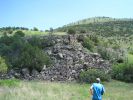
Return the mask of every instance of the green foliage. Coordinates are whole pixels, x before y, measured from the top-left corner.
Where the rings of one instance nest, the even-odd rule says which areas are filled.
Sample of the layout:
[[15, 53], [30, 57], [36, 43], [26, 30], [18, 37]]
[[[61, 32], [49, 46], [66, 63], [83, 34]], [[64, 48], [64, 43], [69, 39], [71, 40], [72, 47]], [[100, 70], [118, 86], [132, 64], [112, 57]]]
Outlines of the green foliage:
[[42, 43], [42, 39], [38, 38], [40, 37], [34, 36], [30, 39], [29, 40], [28, 42], [33, 46], [36, 46], [40, 48], [43, 48]]
[[17, 36], [24, 37], [25, 35], [25, 33], [21, 31], [17, 31], [16, 33], [15, 31], [15, 36]]
[[6, 73], [8, 69], [8, 67], [4, 59], [0, 56], [0, 73]]
[[50, 60], [49, 56], [44, 53], [41, 47], [42, 46], [41, 43], [40, 39], [36, 38], [31, 39], [31, 41], [28, 41], [23, 38], [22, 35], [21, 35], [17, 33], [18, 34], [16, 34], [12, 36], [8, 36], [6, 35], [0, 38], [0, 55], [5, 58], [7, 59], [5, 59], [8, 64], [9, 69], [12, 68], [22, 68], [26, 67], [30, 69], [30, 70], [34, 69], [38, 69], [36, 70], [41, 71], [41, 68], [42, 70], [44, 63], [45, 65], [49, 65], [51, 64], [51, 60]]
[[128, 82], [133, 82], [133, 64], [125, 63], [121, 63], [123, 64], [117, 64], [113, 66], [112, 73], [112, 78], [123, 81]]
[[111, 79], [110, 75], [105, 73], [104, 71], [96, 69], [88, 69], [87, 71], [81, 72], [79, 78], [79, 82], [91, 83], [96, 82], [96, 78], [98, 78], [98, 77], [103, 81], [109, 81]]
[[42, 50], [37, 47], [33, 46], [29, 44], [25, 44], [23, 48], [21, 50], [18, 56], [18, 59], [15, 60], [14, 58], [13, 63], [13, 67], [18, 68], [29, 68], [31, 72], [34, 68], [35, 69], [39, 71], [41, 71], [43, 67], [44, 63], [46, 65], [50, 65], [51, 63], [51, 61], [49, 57], [47, 57], [49, 56], [45, 54]]
[[37, 27], [35, 27], [34, 26], [33, 31], [39, 31]]
[[67, 33], [70, 34], [74, 35], [75, 33], [76, 35], [76, 31], [74, 29], [70, 28], [71, 29], [68, 29]]
[[98, 53], [102, 56], [103, 59], [112, 61], [112, 63], [119, 62], [117, 63], [121, 63], [126, 62], [126, 55], [127, 55], [125, 51], [120, 49], [115, 50], [111, 48], [107, 48], [100, 46], [97, 48]]
[[84, 29], [80, 30], [80, 33], [86, 33], [86, 30], [82, 30]]
[[54, 43], [54, 38], [52, 36], [48, 36], [48, 37], [43, 39], [42, 42], [42, 48], [54, 46], [55, 42]]
[[8, 46], [12, 43], [13, 39], [12, 41], [12, 37], [11, 39], [7, 34], [5, 34], [1, 37], [0, 38], [0, 44], [4, 44]]
[[79, 32], [82, 30], [86, 30], [87, 33], [96, 33], [97, 35], [109, 37], [110, 36], [114, 36], [112, 35], [116, 36], [120, 36], [118, 35], [123, 36], [125, 36], [125, 34], [129, 34], [129, 35], [133, 34], [133, 20], [129, 20], [131, 19], [127, 20], [123, 20], [119, 21], [120, 20], [106, 21], [101, 22], [103, 23], [99, 22], [95, 21], [97, 22], [95, 22], [83, 24], [76, 24], [65, 26], [56, 30], [64, 32], [62, 31], [66, 30], [65, 31], [69, 29], [71, 29], [75, 30]]
[[[5, 87], [7, 88], [1, 87], [1, 89], [0, 100], [38, 100], [38, 98], [41, 98], [41, 100], [91, 100], [91, 96], [88, 92], [89, 88], [91, 85], [92, 84], [85, 84], [69, 83], [54, 82], [36, 81], [30, 81], [24, 82], [26, 81], [20, 81], [20, 86], [15, 88], [9, 87]], [[106, 83], [104, 83], [105, 88], [107, 92], [106, 93], [103, 97], [103, 100], [132, 100], [133, 96], [133, 92], [132, 94], [133, 88], [133, 84], [131, 84], [123, 82], [115, 81], [113, 79], [113, 81]]]
[[15, 79], [10, 79], [6, 80], [0, 80], [0, 86], [12, 87], [16, 87], [19, 86], [20, 81]]
[[92, 51], [94, 50], [94, 42], [90, 40], [91, 39], [87, 37], [85, 38], [84, 38], [83, 42], [83, 46], [89, 50]]

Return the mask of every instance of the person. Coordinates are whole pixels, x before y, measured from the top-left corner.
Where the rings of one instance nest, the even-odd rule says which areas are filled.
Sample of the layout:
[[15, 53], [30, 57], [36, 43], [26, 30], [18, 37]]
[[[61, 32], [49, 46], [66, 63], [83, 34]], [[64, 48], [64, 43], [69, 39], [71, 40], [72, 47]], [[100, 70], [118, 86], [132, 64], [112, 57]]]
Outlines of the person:
[[104, 87], [100, 82], [100, 78], [96, 78], [96, 83], [93, 83], [91, 87], [90, 88], [90, 92], [92, 96], [92, 100], [102, 100], [102, 96], [105, 92], [105, 88]]

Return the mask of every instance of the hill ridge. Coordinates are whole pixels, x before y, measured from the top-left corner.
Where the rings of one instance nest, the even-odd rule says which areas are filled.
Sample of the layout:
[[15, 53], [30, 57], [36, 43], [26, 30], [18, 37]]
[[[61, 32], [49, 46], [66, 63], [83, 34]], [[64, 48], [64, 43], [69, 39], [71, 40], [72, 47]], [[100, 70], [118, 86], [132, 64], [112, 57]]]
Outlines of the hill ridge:
[[80, 25], [84, 24], [97, 23], [102, 23], [106, 22], [119, 21], [133, 21], [133, 18], [116, 18], [101, 16], [103, 17], [100, 16], [98, 17], [92, 17], [79, 20], [75, 22], [70, 23], [66, 25], [63, 26], [67, 26]]

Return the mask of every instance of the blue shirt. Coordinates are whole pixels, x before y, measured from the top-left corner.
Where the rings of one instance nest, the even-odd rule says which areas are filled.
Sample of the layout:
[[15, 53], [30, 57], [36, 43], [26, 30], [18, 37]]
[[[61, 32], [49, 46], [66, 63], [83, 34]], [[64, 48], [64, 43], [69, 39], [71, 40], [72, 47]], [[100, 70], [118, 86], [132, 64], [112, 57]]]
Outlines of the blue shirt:
[[93, 83], [91, 87], [91, 88], [93, 91], [93, 93], [92, 100], [102, 100], [102, 96], [105, 91], [104, 86], [102, 84], [98, 83]]

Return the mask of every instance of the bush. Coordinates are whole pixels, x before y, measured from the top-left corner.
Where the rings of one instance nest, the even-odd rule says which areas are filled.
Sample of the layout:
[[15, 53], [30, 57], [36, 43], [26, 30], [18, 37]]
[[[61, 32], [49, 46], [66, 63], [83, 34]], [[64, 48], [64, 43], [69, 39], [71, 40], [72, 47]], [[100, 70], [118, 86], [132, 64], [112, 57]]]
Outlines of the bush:
[[94, 42], [89, 39], [91, 38], [84, 38], [83, 42], [83, 46], [88, 49], [88, 50], [93, 51], [95, 46], [94, 47]]
[[39, 31], [39, 29], [35, 27], [34, 26], [33, 31]]
[[18, 36], [23, 37], [25, 36], [25, 33], [21, 31], [17, 31], [17, 33], [16, 31], [14, 36]]
[[68, 32], [66, 33], [71, 34], [73, 35], [76, 34], [76, 31], [73, 29], [68, 29]]
[[133, 82], [133, 64], [123, 63], [121, 64], [117, 64], [113, 66], [112, 73], [112, 78], [123, 81], [128, 82]]
[[119, 49], [117, 50], [115, 50], [111, 48], [104, 48], [106, 47], [99, 46], [97, 49], [98, 53], [102, 56], [103, 59], [109, 60], [113, 63], [117, 62], [120, 63], [124, 63], [122, 62], [126, 61], [126, 52], [123, 51]]
[[31, 72], [34, 68], [35, 69], [39, 71], [41, 71], [44, 65], [50, 65], [51, 63], [51, 61], [48, 55], [45, 54], [42, 50], [37, 47], [33, 47], [32, 45], [28, 44], [26, 44], [23, 49], [22, 49], [18, 58], [18, 61], [17, 59], [15, 64], [16, 68], [17, 66], [21, 68], [29, 68]]
[[[26, 67], [30, 69], [31, 72], [33, 68], [34, 69], [38, 69], [36, 70], [41, 71], [41, 69], [42, 69], [44, 65], [50, 65], [51, 63], [51, 61], [48, 55], [45, 54], [40, 46], [41, 46], [41, 41], [39, 41], [39, 40], [35, 38], [31, 41], [30, 42], [30, 43], [24, 39], [19, 35], [17, 35], [18, 33], [13, 36], [8, 36], [6, 35], [0, 38], [0, 55], [5, 57], [6, 61], [7, 64], [8, 62], [8, 69], [12, 68], [14, 69], [18, 68], [17, 69], [25, 68]], [[9, 39], [11, 40], [7, 42], [6, 40], [7, 40]]]
[[8, 66], [7, 65], [4, 59], [0, 56], [0, 73], [7, 73]]
[[80, 30], [80, 33], [86, 33], [86, 30], [82, 30], [84, 29]]
[[97, 77], [98, 77], [102, 80], [100, 81], [109, 81], [111, 78], [109, 74], [105, 74], [105, 72], [101, 70], [95, 69], [90, 69], [86, 71], [80, 73], [79, 80], [79, 82], [91, 83], [95, 82]]
[[34, 36], [29, 40], [29, 42], [32, 46], [36, 46], [40, 48], [43, 48], [42, 44], [42, 40], [38, 37]]

